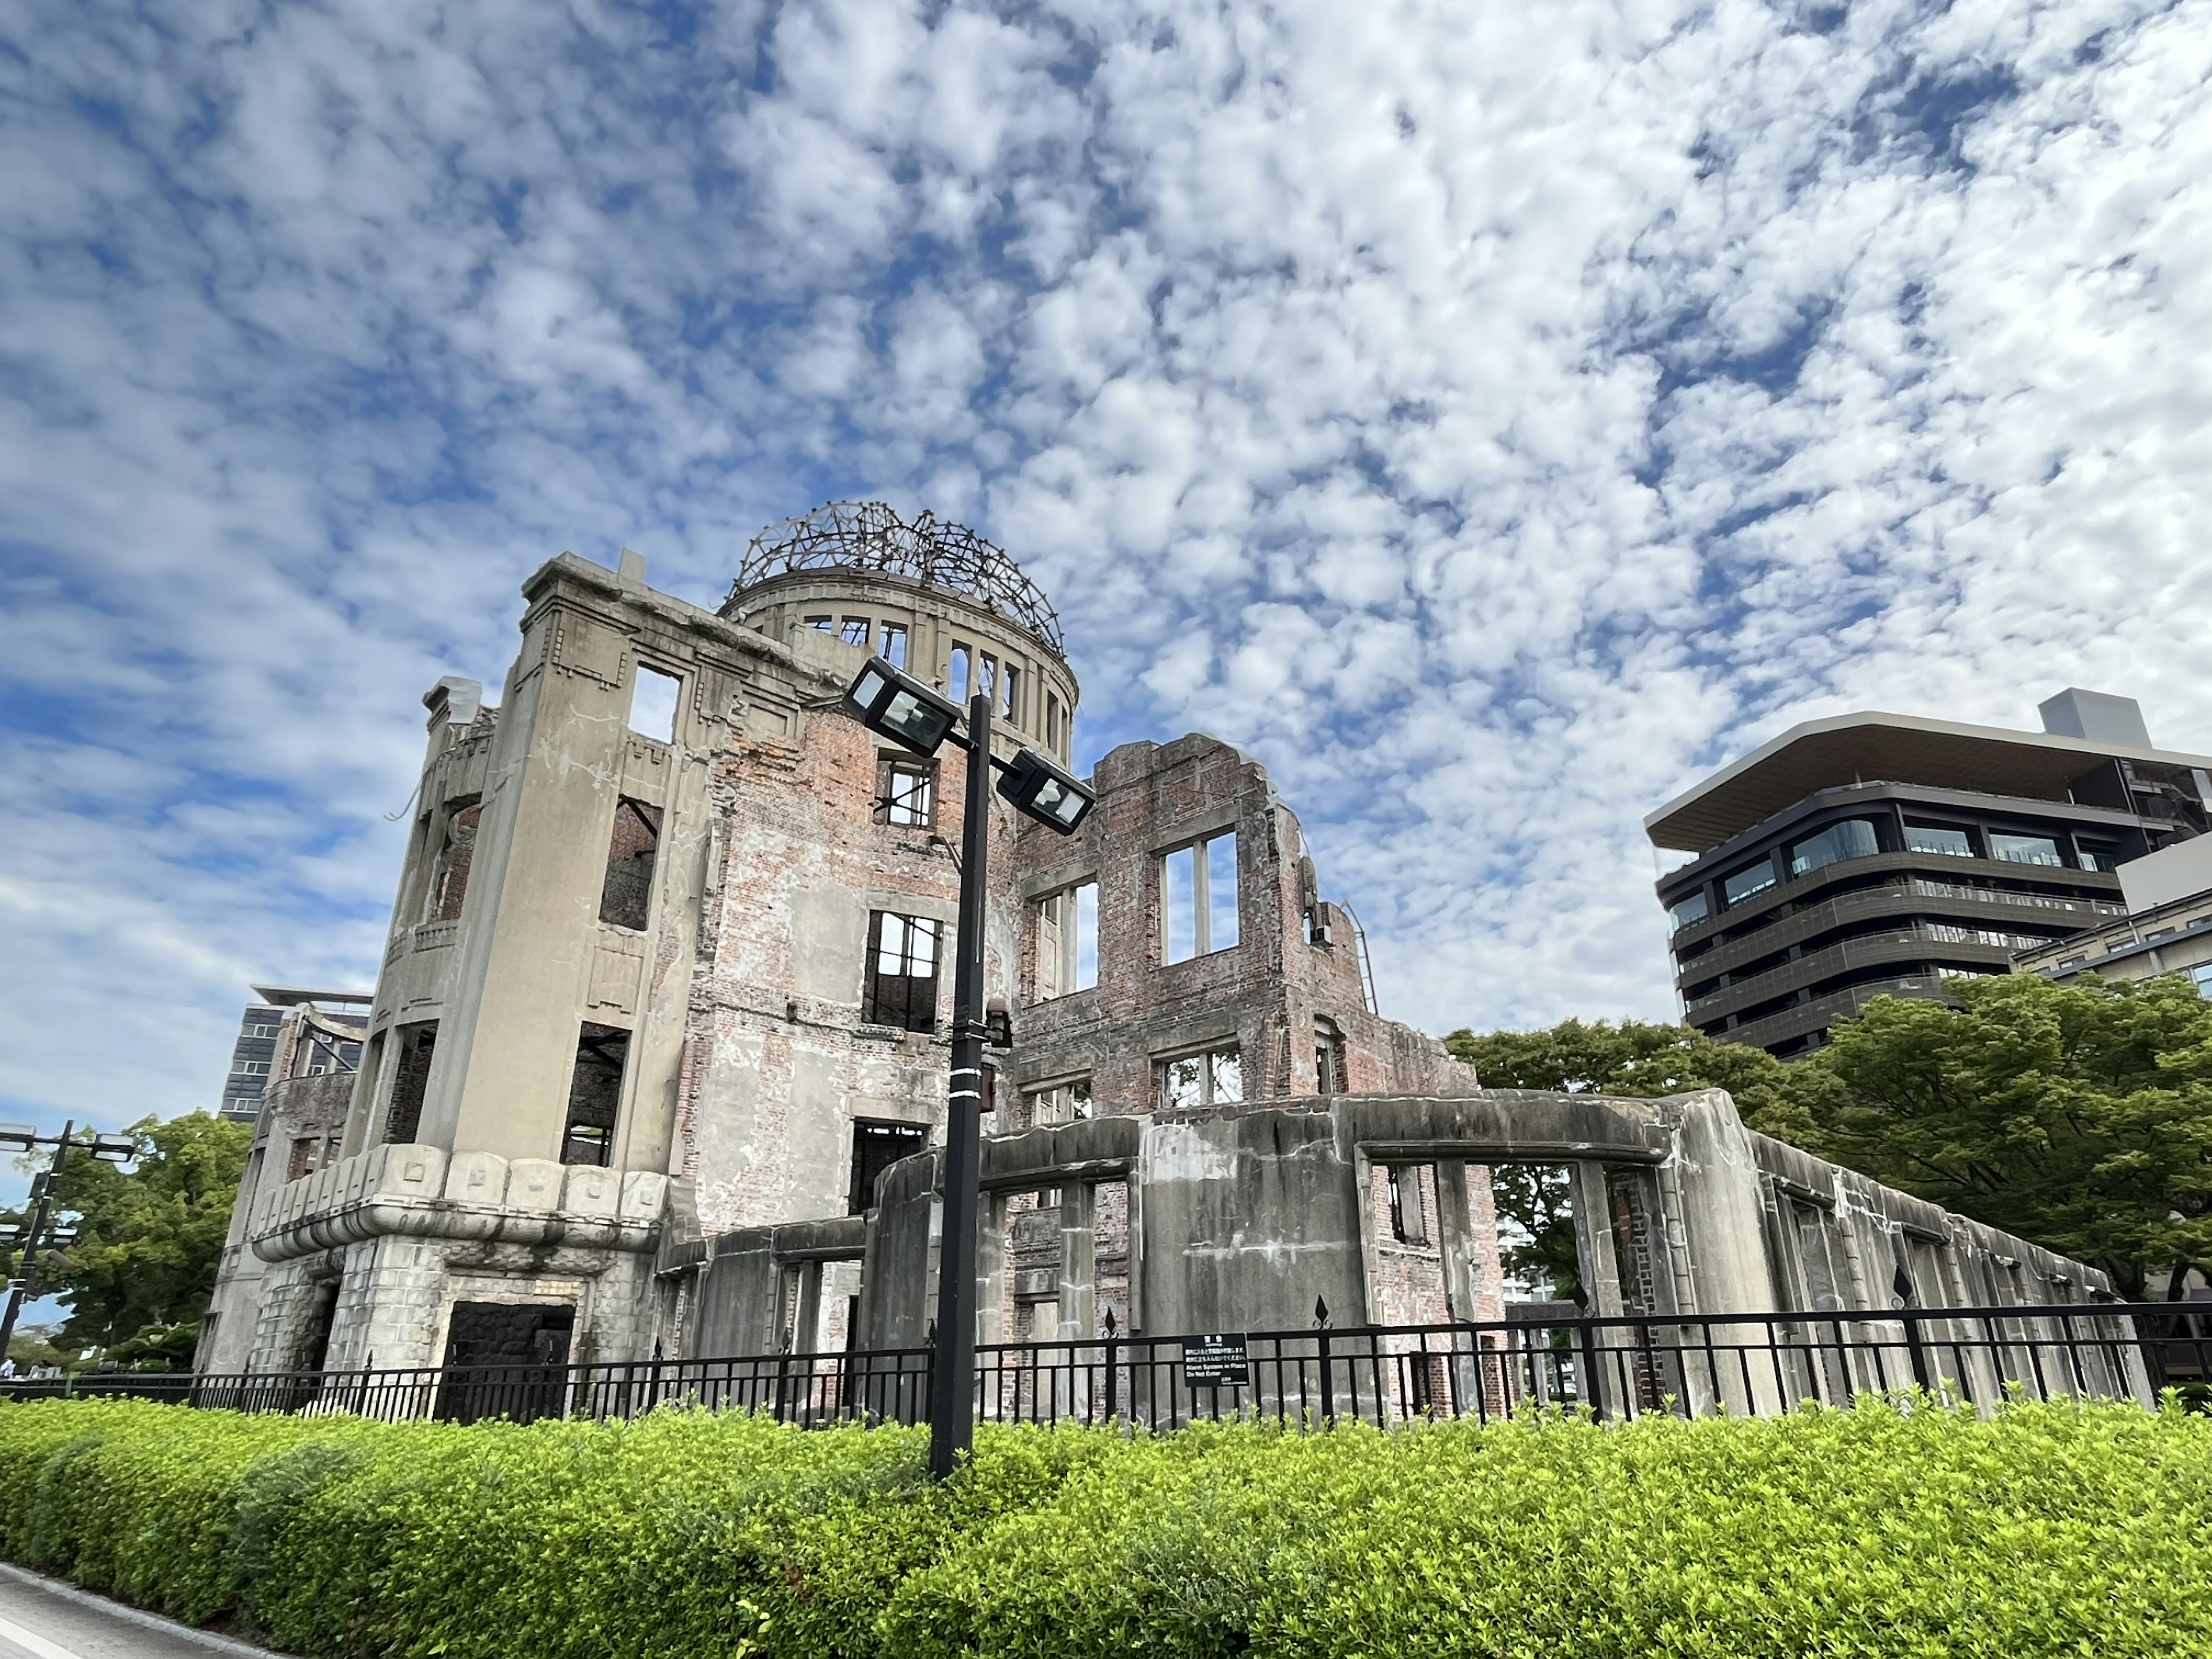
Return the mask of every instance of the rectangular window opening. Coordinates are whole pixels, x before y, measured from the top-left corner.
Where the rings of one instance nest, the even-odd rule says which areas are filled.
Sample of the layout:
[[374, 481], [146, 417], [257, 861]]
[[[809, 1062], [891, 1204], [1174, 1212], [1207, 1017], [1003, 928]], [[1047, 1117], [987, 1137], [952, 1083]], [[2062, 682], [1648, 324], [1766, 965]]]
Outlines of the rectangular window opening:
[[835, 617], [825, 615], [805, 617], [804, 623], [805, 627], [834, 635], [837, 630]]
[[1419, 1167], [1392, 1165], [1387, 1170], [1389, 1214], [1393, 1237], [1397, 1242], [1425, 1246], [1430, 1241], [1423, 1206]]
[[428, 1021], [402, 1028], [398, 1038], [394, 1079], [387, 1115], [385, 1141], [393, 1144], [408, 1144], [416, 1141], [436, 1037], [437, 1022]]
[[866, 1022], [928, 1033], [935, 1030], [938, 994], [938, 965], [944, 924], [937, 920], [874, 911], [871, 914], [862, 1018]]
[[998, 664], [994, 655], [987, 653], [980, 654], [974, 695], [981, 696], [988, 702], [994, 698], [996, 688]]
[[1163, 959], [1170, 963], [1237, 946], [1240, 939], [1236, 834], [1230, 830], [1167, 854], [1161, 858]]
[[1162, 1063], [1159, 1074], [1161, 1103], [1164, 1109], [1187, 1109], [1239, 1102], [1243, 1098], [1240, 1048], [1232, 1043], [1200, 1053], [1176, 1057]]
[[1063, 889], [1040, 900], [1037, 905], [1037, 1001], [1095, 988], [1097, 981], [1097, 920], [1098, 886], [1095, 880]]
[[586, 1022], [580, 1025], [560, 1159], [562, 1164], [605, 1167], [610, 1164], [630, 1033], [620, 1029]]
[[908, 664], [908, 629], [903, 625], [886, 623], [882, 625], [880, 640], [879, 654], [894, 666], [903, 669]]
[[1048, 690], [1045, 695], [1045, 709], [1043, 735], [1048, 752], [1065, 757], [1065, 746], [1061, 741], [1060, 711], [1056, 695]]
[[629, 724], [630, 732], [666, 744], [674, 741], [683, 681], [679, 678], [639, 663], [635, 676]]
[[951, 648], [946, 680], [946, 696], [951, 700], [964, 705], [969, 697], [971, 653], [969, 647], [956, 641]]
[[1673, 929], [1679, 931], [1707, 919], [1710, 909], [1707, 897], [1704, 890], [1698, 890], [1678, 901], [1668, 908]]
[[885, 757], [880, 796], [881, 821], [896, 827], [927, 829], [933, 826], [936, 763]]
[[853, 1126], [850, 1181], [848, 1188], [848, 1214], [861, 1214], [874, 1207], [878, 1177], [894, 1163], [927, 1149], [927, 1131], [922, 1127], [903, 1123], [854, 1120]]
[[1317, 1085], [1321, 1094], [1329, 1096], [1349, 1092], [1348, 1066], [1345, 1042], [1332, 1022], [1317, 1022], [1316, 1037], [1316, 1057]]
[[841, 635], [843, 642], [866, 648], [869, 645], [872, 630], [872, 620], [866, 617], [845, 617], [842, 621]]
[[1095, 1114], [1091, 1080], [1087, 1077], [1030, 1092], [1028, 1097], [1030, 1109], [1028, 1121], [1034, 1126], [1061, 1124], [1091, 1118]]
[[661, 809], [623, 796], [617, 800], [599, 908], [600, 921], [634, 930], [643, 930], [647, 923], [662, 815]]
[[1007, 724], [1019, 726], [1018, 693], [1020, 678], [1019, 670], [1009, 664], [1004, 670], [1000, 689], [1000, 704], [999, 713]]
[[1577, 1302], [1583, 1295], [1571, 1167], [1565, 1165], [1511, 1164], [1467, 1165], [1470, 1182], [1480, 1172], [1490, 1186], [1496, 1224], [1503, 1295], [1504, 1302]]

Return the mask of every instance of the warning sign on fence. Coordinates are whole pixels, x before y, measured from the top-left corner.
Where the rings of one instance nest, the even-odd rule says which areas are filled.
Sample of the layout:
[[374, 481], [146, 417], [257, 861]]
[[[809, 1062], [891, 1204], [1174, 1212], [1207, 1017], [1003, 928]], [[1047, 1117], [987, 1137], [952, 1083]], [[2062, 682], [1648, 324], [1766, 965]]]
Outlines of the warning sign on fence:
[[1249, 1369], [1246, 1335], [1237, 1333], [1187, 1337], [1182, 1340], [1182, 1360], [1186, 1385], [1191, 1388], [1249, 1387]]

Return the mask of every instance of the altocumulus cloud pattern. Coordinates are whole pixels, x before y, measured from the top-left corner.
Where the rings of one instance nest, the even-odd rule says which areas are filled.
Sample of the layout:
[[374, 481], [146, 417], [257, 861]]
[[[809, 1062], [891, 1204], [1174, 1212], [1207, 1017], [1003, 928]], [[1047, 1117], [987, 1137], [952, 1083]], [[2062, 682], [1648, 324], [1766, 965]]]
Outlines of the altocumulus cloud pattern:
[[1437, 1029], [1671, 1009], [1641, 814], [1705, 768], [1802, 717], [1872, 705], [2029, 725], [2034, 700], [2069, 680], [2139, 696], [2167, 743], [2212, 743], [2206, 675], [2212, 21], [2209, 1], [1809, 4], [1638, 0], [1005, 5], [854, 0], [726, 4], [21, 0], [7, 24], [0, 455], [5, 595], [0, 1044], [16, 1110], [121, 1119], [212, 1102], [246, 980], [368, 984], [380, 951], [420, 732], [411, 696], [443, 672], [496, 680], [512, 652], [518, 580], [551, 552], [647, 551], [656, 585], [711, 604], [757, 529], [830, 496], [877, 495], [968, 521], [1016, 552], [1058, 604], [1086, 690], [1085, 758], [1126, 738], [1209, 729], [1266, 759], [1374, 933], [1385, 1010]]

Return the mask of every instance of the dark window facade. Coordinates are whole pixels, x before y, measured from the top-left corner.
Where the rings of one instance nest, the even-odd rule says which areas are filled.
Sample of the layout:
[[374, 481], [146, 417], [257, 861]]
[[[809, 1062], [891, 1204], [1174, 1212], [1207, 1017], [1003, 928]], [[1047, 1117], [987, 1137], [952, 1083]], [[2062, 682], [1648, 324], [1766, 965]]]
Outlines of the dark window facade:
[[2032, 801], [1929, 786], [1852, 783], [1781, 811], [1661, 880], [1659, 897], [1671, 914], [1677, 983], [1688, 1023], [1717, 1039], [1747, 1042], [1790, 1059], [1821, 1045], [1830, 1027], [1881, 996], [1944, 1000], [1965, 976], [2009, 973], [2014, 954], [2102, 924], [2121, 909], [2113, 866], [2159, 844], [2154, 834], [2118, 823], [2104, 803]]

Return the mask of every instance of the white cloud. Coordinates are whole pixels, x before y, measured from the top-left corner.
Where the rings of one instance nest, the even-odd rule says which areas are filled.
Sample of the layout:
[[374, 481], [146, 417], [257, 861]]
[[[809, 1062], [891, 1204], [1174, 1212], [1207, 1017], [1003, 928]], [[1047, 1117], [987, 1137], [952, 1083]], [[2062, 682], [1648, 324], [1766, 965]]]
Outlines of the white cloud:
[[1570, 0], [1541, 9], [1292, 0], [1263, 10], [1073, 0], [1034, 9], [839, 0], [681, 12], [497, 6], [157, 7], [137, 17], [44, 0], [18, 18], [0, 144], [0, 436], [11, 953], [0, 971], [1, 1091], [34, 1109], [94, 1099], [108, 1120], [212, 1099], [246, 977], [366, 981], [374, 973], [421, 730], [413, 696], [440, 673], [502, 674], [524, 574], [554, 551], [644, 548], [662, 585], [712, 600], [753, 531], [831, 495], [883, 492], [971, 517], [1045, 582], [1073, 640], [1089, 744], [1210, 728], [1265, 757], [1373, 933], [1387, 1008], [1438, 1028], [1671, 1008], [1641, 814], [1704, 769], [1811, 713], [1882, 704], [2018, 723], [2068, 681], [2137, 694], [2164, 739], [2212, 747], [2204, 637], [2212, 398], [2195, 346], [2212, 324], [2212, 0], [1808, 6]]

